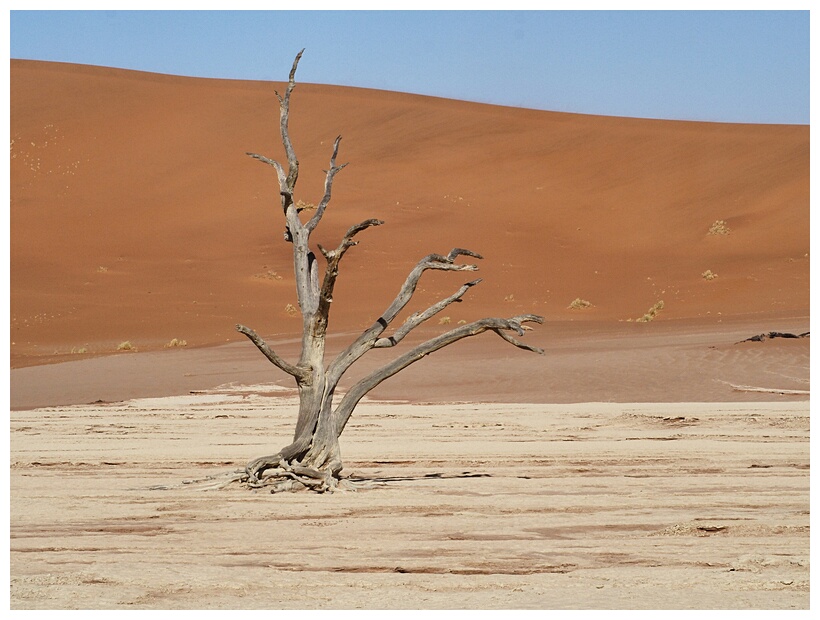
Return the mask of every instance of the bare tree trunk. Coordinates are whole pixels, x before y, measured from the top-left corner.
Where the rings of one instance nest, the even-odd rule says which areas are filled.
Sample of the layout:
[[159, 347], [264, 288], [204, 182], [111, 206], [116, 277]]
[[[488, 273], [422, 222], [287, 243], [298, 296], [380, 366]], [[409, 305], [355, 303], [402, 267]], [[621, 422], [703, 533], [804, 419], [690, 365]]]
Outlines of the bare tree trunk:
[[302, 52], [294, 60], [284, 97], [277, 92], [280, 105], [280, 131], [288, 163], [287, 171], [277, 162], [254, 152], [248, 155], [274, 167], [279, 181], [281, 203], [286, 222], [285, 241], [292, 244], [298, 303], [302, 318], [301, 356], [295, 364], [282, 359], [252, 328], [237, 324], [237, 330], [246, 335], [271, 363], [294, 378], [298, 389], [300, 404], [293, 441], [276, 453], [253, 460], [246, 467], [247, 481], [250, 486], [271, 486], [272, 492], [308, 488], [319, 491], [333, 490], [339, 484], [342, 465], [339, 438], [356, 406], [362, 398], [383, 381], [431, 353], [465, 338], [491, 330], [516, 347], [539, 353], [543, 350], [522, 343], [514, 335], [523, 336], [527, 322], [543, 323], [543, 318], [536, 315], [523, 315], [510, 318], [486, 318], [460, 326], [418, 345], [358, 382], [334, 403], [337, 387], [347, 370], [371, 349], [395, 347], [414, 329], [453, 303], [459, 302], [469, 289], [480, 283], [480, 279], [469, 281], [452, 294], [423, 311], [414, 313], [388, 337], [384, 333], [410, 301], [423, 274], [426, 270], [477, 271], [477, 265], [455, 263], [460, 256], [481, 259], [479, 254], [456, 247], [448, 255], [431, 254], [421, 259], [410, 273], [393, 301], [380, 317], [329, 364], [325, 366], [325, 341], [333, 295], [341, 261], [346, 252], [359, 243], [353, 237], [367, 229], [384, 223], [372, 218], [351, 227], [334, 250], [317, 247], [327, 263], [320, 283], [318, 261], [309, 244], [311, 234], [321, 220], [330, 202], [333, 180], [346, 164], [336, 165], [341, 136], [336, 138], [325, 179], [324, 194], [312, 217], [304, 223], [293, 199], [300, 166], [288, 130], [290, 97], [295, 86], [295, 74]]

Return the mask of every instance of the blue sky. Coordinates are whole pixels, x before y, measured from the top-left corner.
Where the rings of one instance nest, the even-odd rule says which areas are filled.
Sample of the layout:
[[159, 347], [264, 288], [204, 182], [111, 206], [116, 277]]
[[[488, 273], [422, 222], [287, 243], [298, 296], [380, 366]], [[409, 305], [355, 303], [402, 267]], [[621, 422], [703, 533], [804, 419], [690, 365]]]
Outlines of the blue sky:
[[640, 12], [626, 11], [348, 11], [92, 12], [12, 11], [10, 17], [10, 57], [101, 65], [180, 75], [242, 79], [285, 80], [295, 52], [307, 48], [299, 70], [299, 81], [356, 86], [539, 109], [604, 115], [735, 122], [809, 124], [810, 109], [810, 44], [808, 11], [757, 12], [713, 11]]

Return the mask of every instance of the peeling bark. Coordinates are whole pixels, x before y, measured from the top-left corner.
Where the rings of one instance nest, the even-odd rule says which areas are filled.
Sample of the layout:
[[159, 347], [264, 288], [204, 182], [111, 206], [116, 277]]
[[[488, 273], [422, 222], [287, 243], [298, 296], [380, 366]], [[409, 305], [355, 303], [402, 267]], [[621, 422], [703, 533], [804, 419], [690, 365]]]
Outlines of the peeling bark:
[[288, 166], [287, 171], [276, 161], [254, 152], [248, 155], [274, 168], [279, 182], [281, 203], [286, 223], [285, 240], [292, 244], [298, 303], [303, 321], [301, 355], [295, 363], [283, 359], [251, 328], [237, 324], [237, 330], [247, 336], [272, 364], [294, 378], [299, 392], [300, 405], [293, 441], [276, 453], [248, 462], [243, 480], [250, 487], [267, 487], [276, 492], [308, 489], [321, 492], [330, 491], [349, 484], [340, 474], [343, 469], [339, 439], [357, 404], [377, 385], [430, 354], [457, 341], [489, 331], [495, 332], [507, 342], [528, 351], [543, 353], [541, 349], [523, 343], [517, 339], [529, 329], [524, 323], [543, 323], [543, 317], [529, 314], [508, 318], [486, 318], [460, 326], [416, 346], [359, 381], [334, 403], [337, 388], [346, 371], [371, 349], [396, 347], [414, 329], [453, 303], [461, 302], [467, 291], [482, 281], [477, 279], [465, 283], [451, 295], [410, 316], [389, 336], [383, 334], [412, 299], [420, 279], [426, 270], [475, 271], [479, 268], [474, 264], [455, 262], [461, 257], [481, 259], [481, 255], [467, 249], [455, 248], [446, 255], [431, 254], [421, 259], [411, 271], [392, 302], [379, 318], [329, 364], [325, 365], [325, 339], [341, 260], [349, 249], [359, 243], [353, 238], [369, 228], [382, 225], [382, 220], [370, 219], [350, 227], [335, 249], [329, 250], [317, 245], [326, 262], [324, 273], [320, 279], [318, 261], [310, 246], [310, 237], [330, 205], [334, 178], [347, 164], [336, 164], [341, 136], [335, 140], [324, 184], [324, 194], [311, 218], [303, 223], [295, 206], [294, 194], [299, 171], [299, 164], [289, 133], [288, 125], [291, 95], [295, 87], [295, 75], [302, 51], [293, 62], [285, 95], [276, 94], [280, 105], [280, 130]]

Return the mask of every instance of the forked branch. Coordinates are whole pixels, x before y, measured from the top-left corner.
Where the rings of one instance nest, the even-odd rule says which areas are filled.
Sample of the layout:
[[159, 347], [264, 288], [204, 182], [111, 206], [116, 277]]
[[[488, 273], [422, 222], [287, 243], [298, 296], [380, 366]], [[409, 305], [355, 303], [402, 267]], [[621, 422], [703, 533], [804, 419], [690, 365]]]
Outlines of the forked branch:
[[505, 319], [499, 318], [486, 318], [459, 327], [424, 342], [398, 358], [367, 376], [352, 387], [341, 401], [336, 411], [337, 432], [341, 434], [354, 408], [363, 397], [382, 382], [431, 353], [465, 338], [477, 335], [486, 331], [493, 331], [512, 344], [520, 348], [543, 354], [542, 349], [524, 344], [504, 332], [512, 331], [520, 336], [524, 334], [523, 322], [543, 323], [544, 317], [528, 314]]
[[422, 312], [415, 313], [406, 319], [400, 328], [391, 336], [377, 339], [373, 348], [385, 348], [394, 346], [400, 342], [411, 331], [416, 327], [434, 316], [453, 303], [461, 301], [461, 297], [473, 286], [479, 284], [482, 280], [477, 278], [476, 280], [466, 283], [454, 294], [440, 301]]
[[343, 164], [339, 166], [335, 164], [338, 153], [339, 144], [342, 136], [338, 136], [334, 143], [333, 152], [330, 161], [330, 168], [326, 171], [325, 190], [323, 197], [318, 205], [315, 213], [306, 225], [307, 229], [311, 231], [315, 229], [321, 219], [330, 200], [333, 180], [336, 174], [348, 164]]
[[329, 382], [338, 381], [349, 368], [368, 351], [373, 348], [377, 340], [411, 299], [416, 289], [419, 280], [425, 271], [429, 269], [456, 271], [476, 271], [478, 266], [470, 264], [458, 265], [454, 263], [455, 258], [461, 255], [466, 255], [478, 258], [482, 256], [468, 250], [455, 248], [446, 256], [431, 254], [421, 259], [408, 276], [395, 299], [380, 317], [352, 343], [343, 351], [336, 358], [329, 367], [328, 372]]
[[356, 234], [370, 227], [382, 225], [384, 221], [375, 219], [370, 219], [351, 227], [347, 232], [336, 249], [328, 251], [320, 245], [318, 246], [327, 261], [327, 265], [319, 297], [319, 304], [318, 311], [324, 317], [328, 317], [329, 307], [332, 302], [333, 292], [339, 271], [338, 269], [339, 263], [348, 249], [358, 244], [353, 238]]
[[295, 76], [298, 64], [305, 49], [302, 49], [295, 57], [289, 76], [289, 82], [284, 97], [277, 92], [276, 94], [280, 104], [280, 123], [281, 135], [289, 166], [285, 186], [282, 191], [287, 191], [291, 200], [298, 176], [298, 161], [288, 130], [290, 97], [292, 92], [295, 87]]

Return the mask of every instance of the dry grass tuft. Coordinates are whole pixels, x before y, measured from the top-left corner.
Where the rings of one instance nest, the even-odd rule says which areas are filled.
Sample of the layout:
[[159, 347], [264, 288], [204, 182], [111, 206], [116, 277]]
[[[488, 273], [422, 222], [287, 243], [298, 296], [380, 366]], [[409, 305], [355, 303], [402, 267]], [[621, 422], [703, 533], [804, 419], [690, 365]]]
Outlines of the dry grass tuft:
[[117, 351], [136, 351], [136, 347], [129, 341], [125, 341], [121, 343], [117, 346]]
[[289, 303], [285, 306], [285, 311], [288, 315], [293, 317], [298, 315], [298, 311], [294, 305]]
[[295, 203], [297, 211], [308, 210], [314, 210], [318, 207], [315, 204], [306, 202], [300, 199]]
[[591, 302], [577, 297], [574, 301], [572, 301], [568, 307], [570, 309], [583, 309], [588, 308], [592, 306]]
[[183, 347], [187, 346], [187, 341], [175, 338], [172, 339], [172, 340], [168, 342], [165, 346], [166, 348]]
[[727, 235], [731, 232], [727, 225], [726, 221], [722, 220], [716, 220], [712, 225], [709, 230], [709, 235]]
[[637, 322], [649, 322], [655, 319], [660, 311], [664, 308], [664, 304], [663, 300], [660, 300], [650, 308], [648, 312], [641, 317], [635, 320]]
[[450, 324], [451, 322], [451, 318], [448, 316], [446, 316], [439, 319], [439, 324], [441, 325]]
[[718, 275], [710, 270], [708, 268], [706, 271], [701, 274], [703, 278], [709, 281], [713, 280], [718, 277]]

